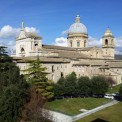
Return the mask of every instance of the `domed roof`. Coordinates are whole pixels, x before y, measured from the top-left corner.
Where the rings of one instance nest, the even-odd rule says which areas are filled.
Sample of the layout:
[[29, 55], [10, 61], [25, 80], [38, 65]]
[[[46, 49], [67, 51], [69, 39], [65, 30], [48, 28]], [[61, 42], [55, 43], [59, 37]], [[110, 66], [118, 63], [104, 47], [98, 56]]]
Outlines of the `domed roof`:
[[113, 35], [110, 29], [108, 27], [104, 34], [104, 36], [113, 36]]
[[81, 16], [77, 15], [75, 20], [75, 24], [74, 22], [70, 27], [68, 31], [68, 34], [79, 33], [83, 34], [87, 34], [87, 29], [85, 25], [80, 22], [80, 17]]

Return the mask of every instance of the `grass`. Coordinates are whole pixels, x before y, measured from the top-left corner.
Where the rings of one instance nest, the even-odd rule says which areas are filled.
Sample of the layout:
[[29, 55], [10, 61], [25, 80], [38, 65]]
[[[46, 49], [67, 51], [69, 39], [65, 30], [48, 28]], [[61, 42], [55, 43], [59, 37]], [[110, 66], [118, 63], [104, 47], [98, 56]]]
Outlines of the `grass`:
[[[98, 118], [106, 121], [106, 122], [110, 121], [108, 122], [122, 122], [122, 102], [121, 102], [117, 104], [112, 106], [100, 111], [88, 116], [77, 121], [75, 122], [90, 122], [94, 121], [95, 122], [94, 120], [98, 119]], [[95, 121], [98, 122], [100, 121]]]
[[119, 89], [121, 85], [122, 87], [122, 84], [119, 84], [119, 85], [113, 86], [112, 90], [110, 87], [107, 93], [114, 93], [119, 92]]
[[47, 103], [49, 107], [49, 109], [60, 112], [73, 116], [74, 115], [76, 115], [82, 112], [78, 111], [81, 109], [85, 109], [89, 110], [104, 104], [110, 101], [109, 99], [101, 98], [67, 98], [69, 99], [54, 100], [56, 101], [49, 102]]

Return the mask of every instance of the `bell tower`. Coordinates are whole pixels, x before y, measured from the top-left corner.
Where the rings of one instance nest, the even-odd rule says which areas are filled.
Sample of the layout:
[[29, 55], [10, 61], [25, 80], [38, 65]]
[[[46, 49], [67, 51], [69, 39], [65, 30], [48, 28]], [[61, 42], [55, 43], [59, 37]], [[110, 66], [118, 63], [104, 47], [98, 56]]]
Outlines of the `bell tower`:
[[38, 50], [40, 50], [42, 46], [42, 37], [38, 36], [36, 33], [28, 32], [26, 31], [24, 26], [24, 22], [22, 22], [21, 27], [21, 28], [20, 32], [17, 38], [16, 39], [16, 56], [19, 57], [26, 57], [36, 55], [38, 54]]
[[103, 57], [106, 59], [114, 59], [114, 37], [110, 29], [108, 27], [105, 32], [103, 37], [102, 38], [102, 43]]

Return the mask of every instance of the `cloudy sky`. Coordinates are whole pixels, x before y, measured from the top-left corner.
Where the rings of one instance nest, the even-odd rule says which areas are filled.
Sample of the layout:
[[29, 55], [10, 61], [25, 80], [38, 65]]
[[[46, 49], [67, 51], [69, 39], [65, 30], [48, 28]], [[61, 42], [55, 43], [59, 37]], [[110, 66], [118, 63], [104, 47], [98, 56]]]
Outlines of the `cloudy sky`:
[[18, 34], [21, 27], [21, 22], [24, 21], [26, 29], [26, 31], [29, 31], [37, 33], [41, 36], [43, 37], [43, 43], [46, 44], [53, 44], [57, 45], [66, 46], [67, 44], [66, 34], [68, 29], [70, 26], [74, 21], [76, 15], [79, 14], [81, 18], [81, 21], [87, 28], [89, 36], [89, 46], [101, 46], [101, 38], [103, 35], [107, 27], [109, 26], [115, 37], [116, 51], [116, 53], [122, 54], [122, 0], [0, 0], [0, 45], [5, 45], [9, 47], [9, 50], [15, 49], [15, 39]]

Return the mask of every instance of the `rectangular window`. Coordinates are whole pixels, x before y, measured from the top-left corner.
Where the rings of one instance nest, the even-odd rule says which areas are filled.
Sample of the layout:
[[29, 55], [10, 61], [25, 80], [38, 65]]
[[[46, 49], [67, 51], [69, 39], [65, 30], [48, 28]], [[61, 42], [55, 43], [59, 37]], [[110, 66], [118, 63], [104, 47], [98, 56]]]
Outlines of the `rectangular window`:
[[70, 45], [72, 48], [72, 41], [70, 41]]
[[52, 65], [52, 72], [54, 72], [54, 65]]
[[81, 46], [80, 45], [80, 42], [78, 40], [77, 42], [77, 47]]

